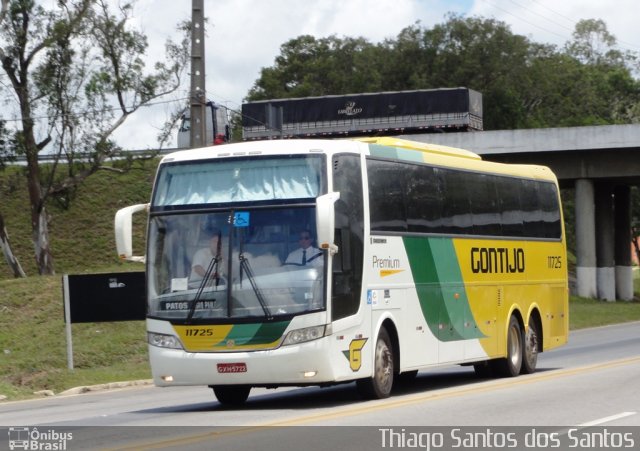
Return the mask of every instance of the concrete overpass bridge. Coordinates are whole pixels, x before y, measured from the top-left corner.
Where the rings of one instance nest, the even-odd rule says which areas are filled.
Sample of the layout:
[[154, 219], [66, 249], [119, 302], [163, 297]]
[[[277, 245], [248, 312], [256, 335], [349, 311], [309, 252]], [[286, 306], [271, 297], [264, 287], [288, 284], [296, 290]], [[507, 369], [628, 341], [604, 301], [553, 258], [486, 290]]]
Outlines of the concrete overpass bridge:
[[575, 188], [575, 214], [577, 295], [608, 300], [631, 300], [633, 296], [633, 280], [631, 262], [631, 209], [630, 186], [640, 185], [640, 125], [622, 125], [537, 129], [406, 135], [402, 138], [462, 148], [476, 152], [486, 160], [509, 163], [545, 164], [555, 172], [562, 187]]

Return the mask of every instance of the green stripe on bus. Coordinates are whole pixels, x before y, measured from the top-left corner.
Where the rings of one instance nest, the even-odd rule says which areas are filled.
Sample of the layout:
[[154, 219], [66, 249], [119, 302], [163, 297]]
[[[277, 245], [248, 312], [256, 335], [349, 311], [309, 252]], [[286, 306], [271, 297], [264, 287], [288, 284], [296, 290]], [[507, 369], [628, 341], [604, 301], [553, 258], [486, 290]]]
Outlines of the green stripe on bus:
[[234, 340], [237, 345], [256, 345], [273, 343], [279, 339], [291, 321], [280, 321], [282, 322], [270, 323], [261, 323], [243, 324], [235, 325], [226, 338], [226, 340]]
[[243, 345], [251, 341], [256, 334], [259, 329], [261, 325], [260, 323], [252, 323], [250, 324], [244, 324], [234, 325], [233, 327], [225, 339], [234, 341], [236, 345]]
[[279, 321], [281, 322], [269, 323], [262, 323], [260, 328], [252, 340], [247, 344], [265, 344], [272, 343], [280, 339], [286, 329], [289, 325], [291, 321]]
[[432, 333], [441, 341], [451, 341], [484, 337], [478, 328], [470, 308], [464, 284], [452, 240], [448, 238], [436, 238], [404, 237], [403, 241], [409, 260], [422, 312]]

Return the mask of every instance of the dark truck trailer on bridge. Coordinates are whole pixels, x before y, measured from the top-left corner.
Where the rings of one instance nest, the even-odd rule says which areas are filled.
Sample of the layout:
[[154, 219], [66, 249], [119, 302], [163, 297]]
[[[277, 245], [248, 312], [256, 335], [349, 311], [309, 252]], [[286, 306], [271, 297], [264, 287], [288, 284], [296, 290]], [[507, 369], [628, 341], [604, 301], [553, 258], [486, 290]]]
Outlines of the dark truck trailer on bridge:
[[482, 93], [463, 87], [458, 88], [355, 94], [269, 100], [250, 102], [242, 105], [243, 139], [248, 140], [271, 138], [289, 138], [355, 136], [363, 135], [438, 132], [447, 131], [483, 130]]

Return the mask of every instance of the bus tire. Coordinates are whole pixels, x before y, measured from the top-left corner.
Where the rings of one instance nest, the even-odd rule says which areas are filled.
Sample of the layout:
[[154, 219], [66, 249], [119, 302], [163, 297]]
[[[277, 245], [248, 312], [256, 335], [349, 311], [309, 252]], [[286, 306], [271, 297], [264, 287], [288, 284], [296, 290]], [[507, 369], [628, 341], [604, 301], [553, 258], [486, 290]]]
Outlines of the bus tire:
[[509, 322], [507, 337], [507, 357], [492, 361], [494, 370], [497, 375], [505, 377], [514, 377], [521, 373], [523, 358], [523, 336], [522, 329], [518, 320], [514, 315], [512, 315]]
[[359, 393], [366, 399], [380, 399], [390, 397], [394, 379], [394, 361], [393, 348], [388, 334], [385, 328], [382, 328], [379, 333], [374, 352], [374, 373], [371, 378], [361, 379], [356, 382]]
[[239, 406], [245, 403], [248, 398], [251, 388], [250, 386], [245, 386], [240, 385], [236, 386], [215, 386], [211, 387], [217, 399], [222, 405], [229, 406]]
[[523, 361], [521, 371], [522, 374], [530, 374], [535, 372], [537, 364], [539, 346], [540, 334], [537, 322], [534, 317], [530, 318], [526, 333], [524, 334], [523, 351]]

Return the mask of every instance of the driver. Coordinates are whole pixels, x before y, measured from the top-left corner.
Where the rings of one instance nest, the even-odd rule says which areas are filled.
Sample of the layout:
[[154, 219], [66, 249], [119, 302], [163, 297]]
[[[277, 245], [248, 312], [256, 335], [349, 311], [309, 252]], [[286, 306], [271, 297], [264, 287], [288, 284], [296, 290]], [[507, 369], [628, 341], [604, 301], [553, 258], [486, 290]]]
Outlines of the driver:
[[299, 236], [299, 248], [291, 252], [285, 260], [285, 264], [291, 264], [303, 266], [310, 266], [317, 267], [323, 265], [322, 252], [317, 248], [312, 245], [313, 241], [309, 230], [303, 230]]
[[223, 262], [222, 253], [223, 243], [221, 231], [217, 229], [213, 229], [208, 242], [208, 246], [200, 249], [195, 253], [192, 260], [191, 273], [189, 278], [190, 284], [198, 284], [202, 282], [206, 272], [213, 260], [217, 258], [217, 263], [209, 276], [209, 280], [215, 280], [222, 276]]

